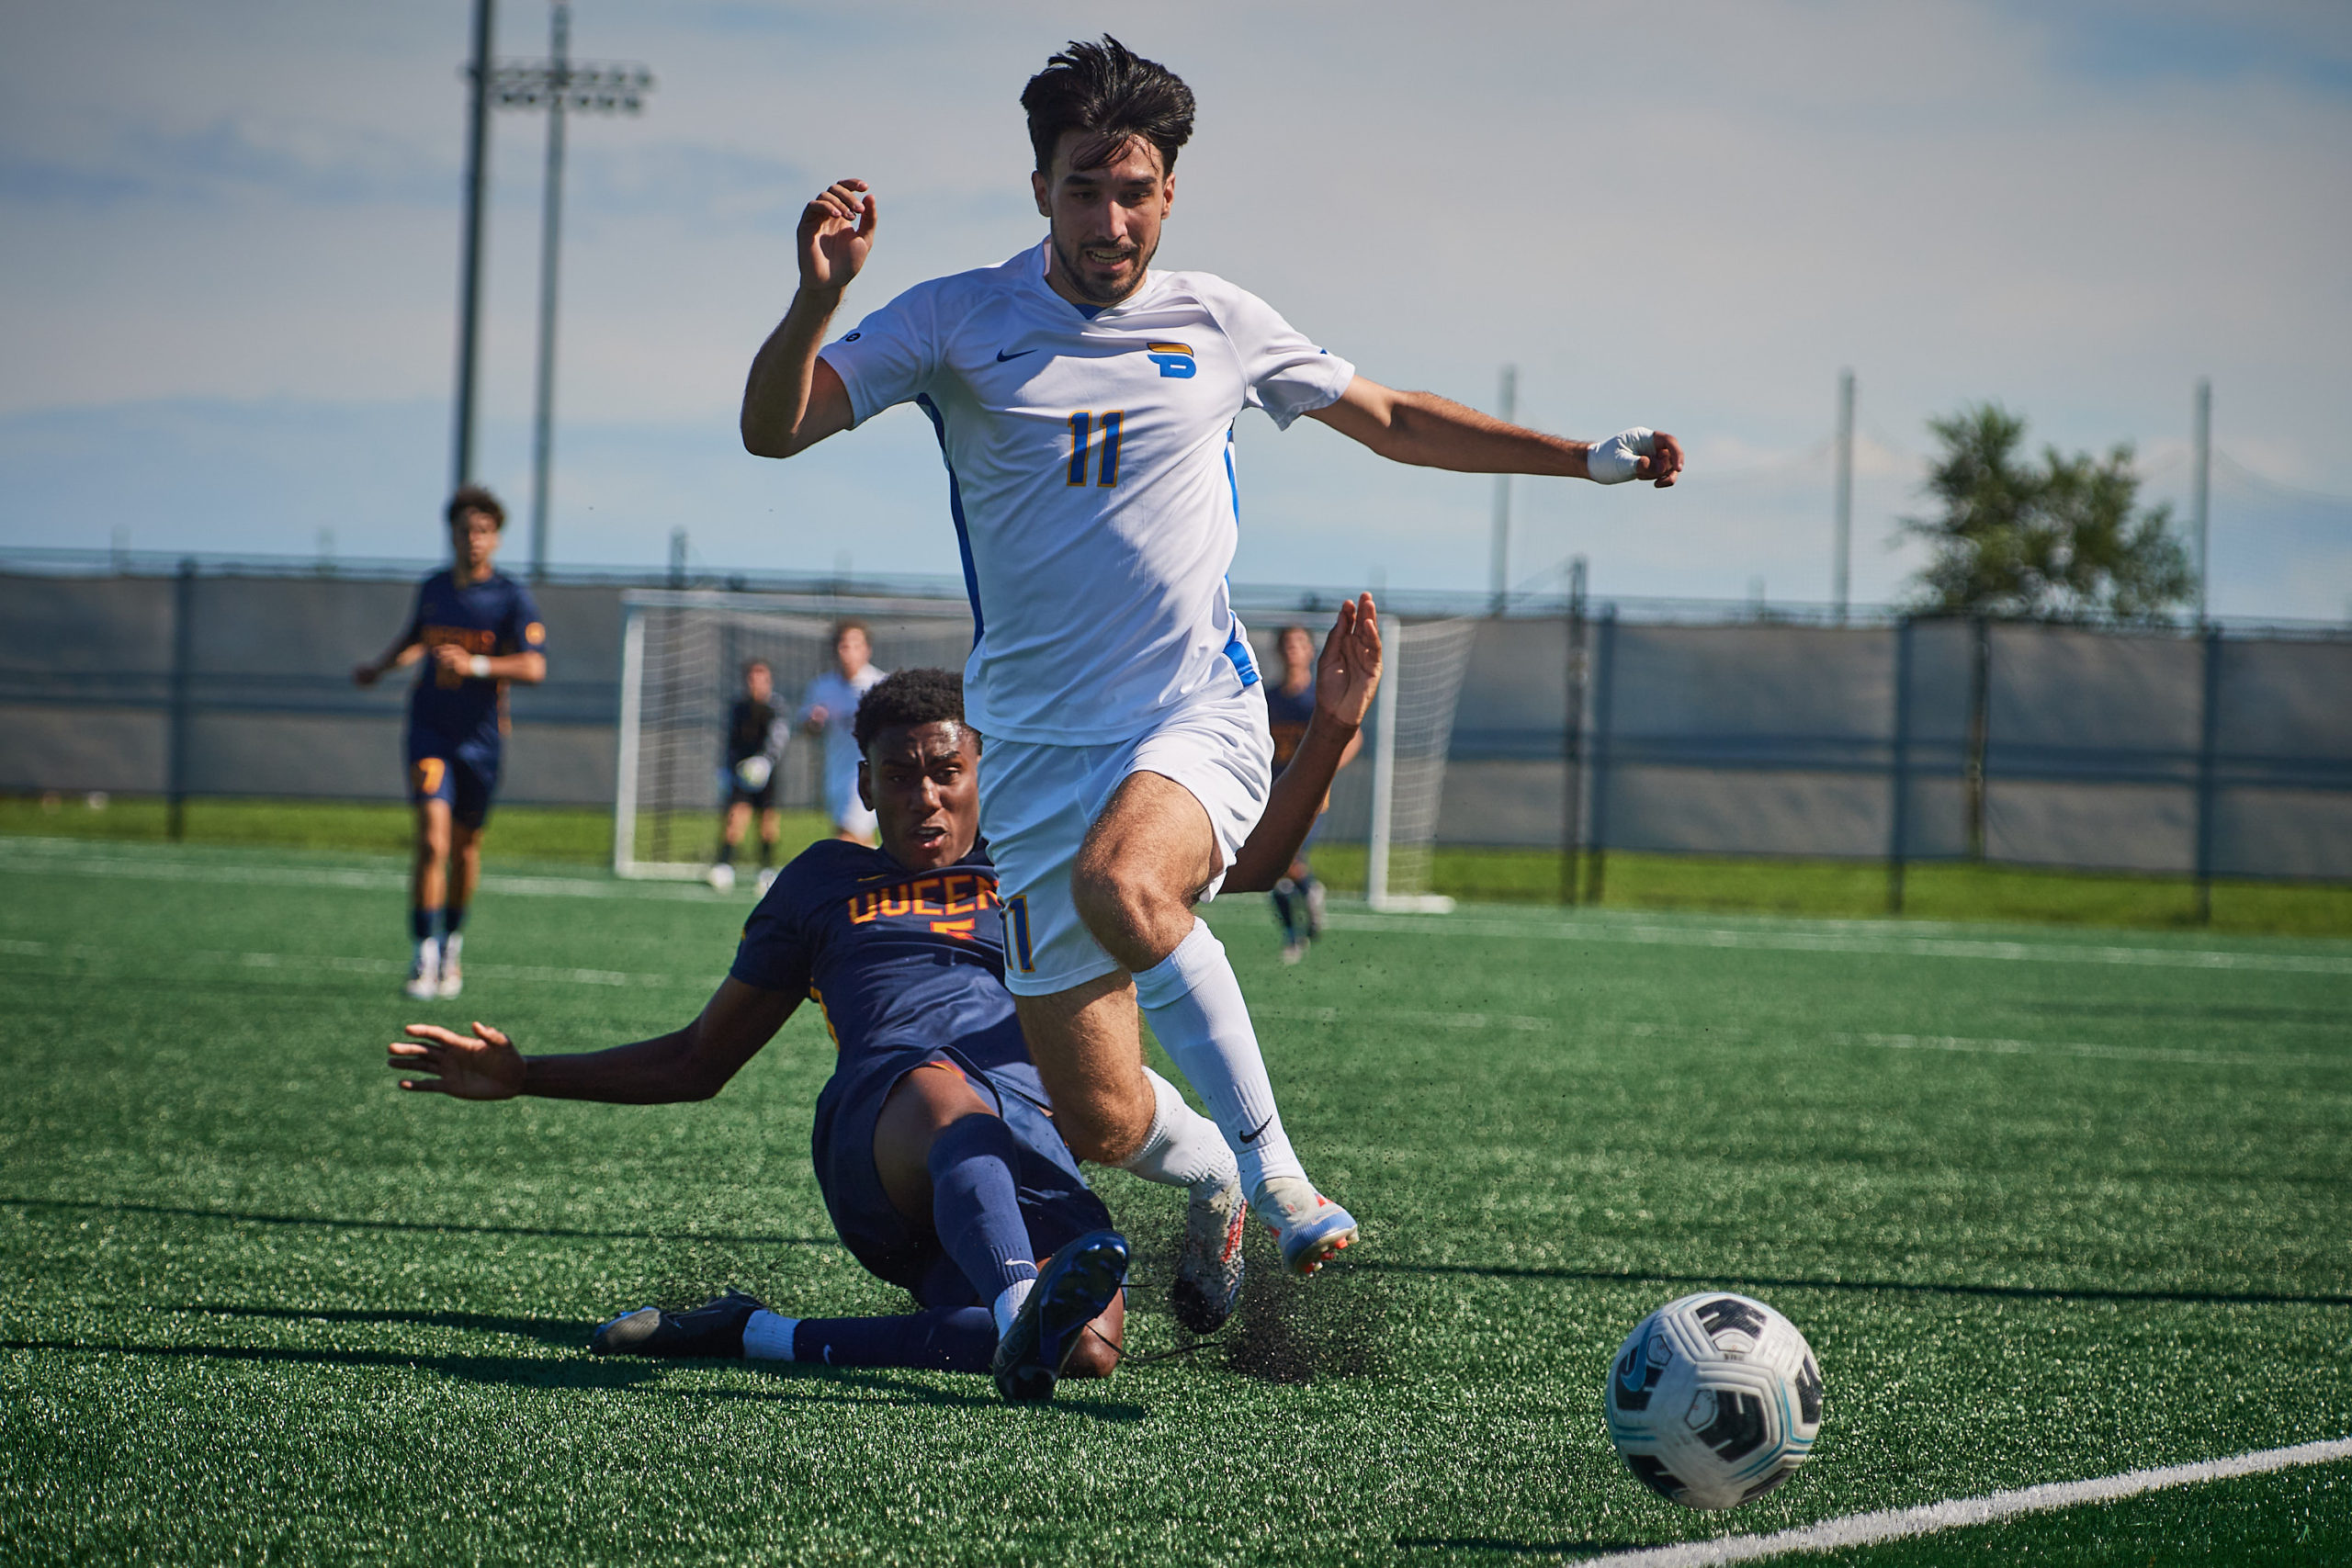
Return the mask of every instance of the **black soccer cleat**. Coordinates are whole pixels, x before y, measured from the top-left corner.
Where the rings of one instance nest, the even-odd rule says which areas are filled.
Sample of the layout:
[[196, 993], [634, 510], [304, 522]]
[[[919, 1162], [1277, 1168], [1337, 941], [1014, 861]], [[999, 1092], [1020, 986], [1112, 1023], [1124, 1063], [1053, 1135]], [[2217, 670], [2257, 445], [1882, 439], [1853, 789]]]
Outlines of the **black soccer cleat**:
[[630, 1312], [601, 1325], [591, 1340], [591, 1352], [599, 1355], [632, 1355], [666, 1358], [742, 1358], [744, 1329], [750, 1316], [764, 1304], [749, 1294], [732, 1291], [699, 1307], [676, 1314], [650, 1306]]
[[1129, 1247], [1124, 1235], [1106, 1230], [1088, 1234], [1069, 1244], [1049, 1259], [992, 1357], [991, 1370], [1001, 1393], [1011, 1403], [1050, 1401], [1061, 1374], [1089, 1325], [1108, 1307], [1123, 1287], [1129, 1263]]

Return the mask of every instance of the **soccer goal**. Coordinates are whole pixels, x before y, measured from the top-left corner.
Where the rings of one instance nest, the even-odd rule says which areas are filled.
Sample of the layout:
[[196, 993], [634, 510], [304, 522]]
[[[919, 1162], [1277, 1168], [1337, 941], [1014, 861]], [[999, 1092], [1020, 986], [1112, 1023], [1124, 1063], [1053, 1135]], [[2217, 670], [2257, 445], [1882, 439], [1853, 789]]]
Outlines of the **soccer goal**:
[[1367, 864], [1367, 902], [1382, 912], [1448, 912], [1454, 900], [1430, 891], [1432, 852], [1457, 702], [1478, 622], [1469, 618], [1410, 624], [1391, 620], [1385, 634], [1388, 672], [1375, 696], [1373, 746], [1372, 797]]
[[[854, 617], [867, 624], [875, 663], [886, 670], [930, 666], [961, 669], [973, 641], [970, 616], [963, 604], [948, 601], [863, 599], [683, 591], [635, 591], [625, 594], [613, 863], [622, 877], [688, 879], [704, 874], [717, 848], [718, 807], [726, 797], [725, 730], [732, 703], [741, 694], [742, 667], [756, 659], [770, 666], [777, 713], [796, 718], [810, 682], [832, 665], [832, 630], [841, 618]], [[776, 769], [775, 804], [784, 810], [822, 808], [822, 740], [796, 732]]]

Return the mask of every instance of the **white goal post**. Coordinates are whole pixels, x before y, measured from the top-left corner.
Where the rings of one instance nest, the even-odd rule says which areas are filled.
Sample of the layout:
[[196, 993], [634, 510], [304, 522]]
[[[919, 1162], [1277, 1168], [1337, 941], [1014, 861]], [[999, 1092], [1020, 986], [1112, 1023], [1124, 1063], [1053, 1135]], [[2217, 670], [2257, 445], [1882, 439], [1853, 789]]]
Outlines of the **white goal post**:
[[1451, 912], [1454, 900], [1430, 891], [1432, 850], [1458, 697], [1478, 622], [1461, 618], [1409, 625], [1391, 619], [1385, 635], [1387, 672], [1374, 698], [1371, 819], [1368, 839], [1366, 900], [1375, 912]]
[[[717, 848], [719, 807], [726, 795], [725, 731], [732, 704], [741, 694], [742, 667], [755, 658], [769, 665], [778, 716], [796, 720], [810, 682], [832, 665], [832, 629], [845, 617], [866, 623], [876, 664], [888, 671], [933, 665], [961, 670], [972, 642], [971, 615], [961, 601], [639, 589], [623, 594], [622, 672], [614, 824], [613, 869], [620, 877], [688, 879], [705, 874]], [[822, 809], [822, 740], [795, 731], [775, 771], [775, 803], [782, 809]]]

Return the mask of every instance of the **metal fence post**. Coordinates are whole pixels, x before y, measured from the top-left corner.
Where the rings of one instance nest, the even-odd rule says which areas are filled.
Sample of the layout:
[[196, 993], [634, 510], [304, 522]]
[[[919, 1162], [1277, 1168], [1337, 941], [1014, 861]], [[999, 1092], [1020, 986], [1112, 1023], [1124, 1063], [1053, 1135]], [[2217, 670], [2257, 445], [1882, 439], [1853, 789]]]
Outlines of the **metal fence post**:
[[1588, 674], [1586, 653], [1586, 559], [1579, 555], [1572, 561], [1566, 625], [1565, 744], [1564, 750], [1566, 795], [1562, 861], [1562, 902], [1574, 908], [1579, 901], [1583, 819], [1582, 805], [1583, 781], [1582, 730]]
[[2195, 902], [2198, 924], [2210, 925], [2211, 919], [2211, 888], [2216, 790], [2219, 690], [2223, 642], [2220, 627], [2209, 625], [2205, 630], [2201, 675], [2201, 712], [2196, 788]]
[[1910, 737], [1910, 691], [1914, 648], [1914, 621], [1906, 615], [1898, 625], [1894, 645], [1894, 724], [1891, 760], [1890, 837], [1888, 857], [1888, 914], [1900, 917], [1904, 908], [1907, 834], [1908, 755]]
[[189, 760], [192, 694], [193, 634], [198, 563], [190, 557], [180, 561], [175, 583], [173, 654], [169, 680], [169, 705], [166, 784], [168, 840], [176, 842], [184, 839]]
[[1589, 875], [1584, 901], [1598, 906], [1604, 897], [1612, 713], [1612, 698], [1616, 635], [1616, 606], [1612, 603], [1602, 607], [1599, 630], [1594, 699], [1595, 729], [1592, 751], [1592, 795], [1591, 828], [1588, 851]]
[[1989, 738], [1989, 690], [1990, 633], [1988, 621], [1981, 615], [1970, 620], [1972, 644], [1969, 717], [1963, 773], [1968, 857], [1980, 863], [1985, 857], [1985, 766]]

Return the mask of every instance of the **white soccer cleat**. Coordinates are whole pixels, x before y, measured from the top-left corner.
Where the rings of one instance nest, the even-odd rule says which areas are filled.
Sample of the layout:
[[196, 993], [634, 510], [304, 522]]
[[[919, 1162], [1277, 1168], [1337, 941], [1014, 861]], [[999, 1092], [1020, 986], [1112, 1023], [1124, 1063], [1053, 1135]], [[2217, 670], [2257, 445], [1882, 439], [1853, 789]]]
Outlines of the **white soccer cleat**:
[[761, 897], [764, 897], [772, 887], [779, 874], [777, 868], [770, 867], [760, 870], [756, 882], [756, 891]]
[[441, 996], [439, 976], [440, 967], [437, 949], [429, 943], [420, 945], [409, 976], [402, 987], [404, 994], [412, 999], [425, 1001], [436, 999]]
[[1261, 1183], [1251, 1206], [1277, 1237], [1284, 1271], [1301, 1279], [1314, 1273], [1359, 1238], [1359, 1226], [1349, 1213], [1317, 1191], [1311, 1183], [1300, 1178], [1274, 1177]]
[[723, 893], [733, 889], [736, 878], [734, 869], [730, 863], [718, 863], [710, 866], [706, 877], [708, 886], [716, 891]]
[[1238, 1302], [1243, 1276], [1242, 1246], [1248, 1209], [1237, 1181], [1194, 1190], [1188, 1205], [1185, 1235], [1170, 1296], [1173, 1314], [1184, 1327], [1196, 1334], [1209, 1334], [1224, 1325]]

